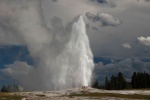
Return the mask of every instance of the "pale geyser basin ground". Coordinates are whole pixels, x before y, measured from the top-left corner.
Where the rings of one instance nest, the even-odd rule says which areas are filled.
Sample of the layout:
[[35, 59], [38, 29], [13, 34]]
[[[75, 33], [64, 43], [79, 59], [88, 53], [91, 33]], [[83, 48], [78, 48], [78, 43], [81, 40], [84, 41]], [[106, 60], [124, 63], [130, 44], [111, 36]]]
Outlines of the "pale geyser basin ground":
[[[143, 99], [139, 98], [137, 99], [127, 98], [121, 97], [111, 96], [111, 94], [126, 95], [140, 95], [140, 97], [145, 96], [150, 96], [150, 90], [106, 90], [96, 89], [89, 87], [83, 87], [81, 88], [76, 88], [63, 90], [57, 91], [39, 91], [29, 92], [25, 92], [11, 93], [14, 95], [18, 95], [22, 96], [22, 100], [134, 100], [132, 99], [137, 100], [149, 100], [147, 99]], [[80, 96], [83, 94], [95, 94], [93, 93], [102, 94], [100, 93], [104, 94], [108, 94], [108, 96], [84, 96], [86, 95]], [[109, 95], [110, 93], [110, 97]]]

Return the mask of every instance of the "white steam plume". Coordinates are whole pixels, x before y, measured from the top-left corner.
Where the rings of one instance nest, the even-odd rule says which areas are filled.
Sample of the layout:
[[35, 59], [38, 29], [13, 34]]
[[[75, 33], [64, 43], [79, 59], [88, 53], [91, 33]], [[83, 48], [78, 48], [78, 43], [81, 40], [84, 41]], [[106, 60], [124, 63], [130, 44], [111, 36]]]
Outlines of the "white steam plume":
[[[88, 37], [87, 38], [85, 24], [81, 15], [78, 21], [73, 24], [72, 31], [69, 35], [68, 31], [64, 29], [66, 28], [60, 27], [62, 26], [53, 25], [52, 30], [48, 29], [44, 24], [43, 21], [41, 5], [40, 0], [30, 0], [20, 1], [19, 4], [16, 4], [7, 0], [6, 1], [2, 1], [4, 4], [9, 10], [13, 9], [14, 13], [5, 13], [5, 11], [1, 11], [4, 12], [1, 16], [10, 17], [11, 15], [11, 21], [7, 24], [11, 24], [11, 26], [18, 32], [13, 34], [16, 35], [21, 38], [21, 42], [26, 45], [30, 53], [30, 54], [33, 58], [35, 63], [34, 67], [30, 66], [27, 66], [27, 64], [21, 62], [15, 63], [15, 68], [12, 63], [11, 66], [8, 65], [9, 68], [3, 69], [3, 72], [11, 76], [16, 80], [28, 90], [56, 90], [68, 88], [77, 87], [85, 85], [87, 86], [90, 85], [90, 80], [92, 73], [93, 68], [94, 66], [93, 61], [93, 57], [92, 53], [90, 49]], [[15, 69], [19, 69], [20, 72], [24, 72], [25, 67], [27, 67], [27, 69], [31, 69], [30, 71], [28, 70], [26, 74], [17, 75], [20, 73], [15, 74]], [[55, 32], [55, 28], [58, 27], [63, 30]], [[20, 65], [24, 66], [22, 70], [17, 67], [20, 67]], [[18, 0], [14, 0], [12, 1], [17, 1], [18, 3]], [[9, 71], [7, 70], [11, 70], [14, 72]], [[18, 66], [16, 65], [19, 64]]]

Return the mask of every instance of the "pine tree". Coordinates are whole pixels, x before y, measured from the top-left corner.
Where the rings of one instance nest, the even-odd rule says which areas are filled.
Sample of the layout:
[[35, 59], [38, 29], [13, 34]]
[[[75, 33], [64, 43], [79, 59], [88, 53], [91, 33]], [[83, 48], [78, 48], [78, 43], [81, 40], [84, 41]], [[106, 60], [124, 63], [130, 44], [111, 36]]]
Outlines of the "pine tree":
[[105, 84], [105, 88], [106, 90], [110, 90], [110, 83], [107, 76], [106, 75]]
[[14, 90], [14, 92], [18, 92], [19, 90], [18, 86], [14, 84], [13, 88]]
[[115, 90], [116, 83], [115, 85], [116, 82], [115, 83], [116, 79], [115, 81], [115, 76], [113, 74], [110, 81], [111, 89], [114, 90]]
[[137, 75], [135, 71], [133, 75], [132, 74], [132, 79], [131, 80], [132, 86], [133, 88], [137, 88], [137, 82], [136, 78], [137, 80]]
[[131, 82], [132, 82], [132, 87], [135, 88], [150, 88], [150, 75], [148, 73], [144, 72], [137, 72], [139, 73], [134, 72], [134, 74], [133, 74]]
[[95, 77], [93, 77], [92, 87], [95, 88], [99, 88], [99, 84], [97, 78]]
[[1, 92], [7, 92], [6, 86], [4, 84], [1, 89]]
[[123, 73], [119, 72], [118, 75], [118, 83], [117, 81], [118, 85], [117, 83], [118, 87], [118, 91], [119, 90], [126, 88], [126, 81], [125, 81]]
[[9, 84], [6, 89], [8, 91], [6, 92], [11, 92], [11, 89], [10, 91], [11, 87]]

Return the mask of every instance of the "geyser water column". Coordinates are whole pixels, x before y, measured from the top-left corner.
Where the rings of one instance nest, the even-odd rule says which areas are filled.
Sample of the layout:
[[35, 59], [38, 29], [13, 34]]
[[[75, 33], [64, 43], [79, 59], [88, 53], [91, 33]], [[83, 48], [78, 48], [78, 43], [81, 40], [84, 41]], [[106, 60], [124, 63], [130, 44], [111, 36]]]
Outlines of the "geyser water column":
[[71, 36], [71, 40], [69, 44], [69, 48], [71, 48], [73, 52], [72, 53], [73, 60], [76, 65], [72, 65], [74, 66], [72, 67], [78, 69], [75, 71], [77, 71], [75, 75], [75, 80], [76, 84], [75, 84], [77, 87], [81, 85], [82, 86], [89, 86], [91, 82], [91, 77], [94, 66], [93, 59], [93, 55], [91, 51], [88, 37], [86, 33], [86, 27], [82, 16], [80, 16], [78, 21], [75, 23], [74, 23]]
[[91, 51], [88, 37], [86, 33], [86, 27], [82, 17], [81, 15], [76, 23], [75, 21], [72, 27], [72, 31], [71, 33], [69, 42], [66, 45], [60, 56], [57, 57], [57, 61], [59, 61], [59, 65], [56, 66], [60, 66], [61, 71], [59, 79], [59, 88], [70, 88], [74, 87], [89, 86], [91, 85], [91, 79], [92, 73], [94, 66], [93, 59], [93, 55]]

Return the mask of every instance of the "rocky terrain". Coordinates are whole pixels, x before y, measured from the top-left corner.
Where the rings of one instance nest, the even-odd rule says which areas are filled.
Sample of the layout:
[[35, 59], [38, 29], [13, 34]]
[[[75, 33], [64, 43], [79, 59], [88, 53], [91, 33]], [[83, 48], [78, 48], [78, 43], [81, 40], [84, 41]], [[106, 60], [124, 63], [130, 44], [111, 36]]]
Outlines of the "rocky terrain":
[[[25, 92], [15, 93], [15, 95], [21, 95], [23, 97], [22, 100], [132, 100], [132, 97], [130, 98], [128, 98], [129, 95], [129, 97], [132, 96], [136, 96], [138, 97], [134, 98], [137, 99], [141, 100], [138, 96], [141, 97], [144, 96], [142, 97], [146, 96], [146, 97], [150, 96], [150, 90], [129, 90], [117, 91], [113, 91], [103, 90], [95, 89], [88, 87], [84, 87], [80, 88], [77, 88], [64, 90], [58, 91], [50, 91], [40, 92], [41, 91], [34, 92]], [[126, 97], [127, 96], [127, 99]]]

